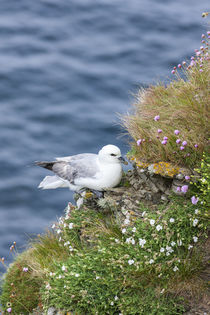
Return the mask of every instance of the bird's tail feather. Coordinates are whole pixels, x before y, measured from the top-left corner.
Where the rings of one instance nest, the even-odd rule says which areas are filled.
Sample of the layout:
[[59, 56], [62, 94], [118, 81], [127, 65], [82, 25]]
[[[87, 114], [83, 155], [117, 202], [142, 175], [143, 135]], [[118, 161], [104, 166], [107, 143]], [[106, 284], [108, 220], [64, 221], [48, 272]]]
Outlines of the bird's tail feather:
[[40, 161], [41, 162], [37, 161], [36, 160], [35, 165], [45, 168], [49, 170], [52, 170], [53, 166], [55, 163], [55, 161], [52, 162]]
[[38, 188], [45, 189], [55, 189], [61, 187], [68, 187], [68, 186], [67, 182], [61, 179], [57, 176], [46, 176], [39, 185]]

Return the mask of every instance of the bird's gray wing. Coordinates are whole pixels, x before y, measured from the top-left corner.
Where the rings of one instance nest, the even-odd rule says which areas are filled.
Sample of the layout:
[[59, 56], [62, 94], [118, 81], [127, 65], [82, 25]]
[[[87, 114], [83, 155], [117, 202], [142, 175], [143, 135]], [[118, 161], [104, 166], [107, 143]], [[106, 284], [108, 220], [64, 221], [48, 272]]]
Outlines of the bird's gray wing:
[[72, 183], [73, 183], [75, 179], [80, 178], [94, 178], [99, 171], [99, 169], [97, 161], [97, 155], [93, 154], [79, 154], [81, 155], [77, 155], [70, 157], [68, 157], [70, 161], [63, 160], [63, 161], [59, 159], [59, 160], [55, 162], [52, 168], [53, 172], [60, 177]]

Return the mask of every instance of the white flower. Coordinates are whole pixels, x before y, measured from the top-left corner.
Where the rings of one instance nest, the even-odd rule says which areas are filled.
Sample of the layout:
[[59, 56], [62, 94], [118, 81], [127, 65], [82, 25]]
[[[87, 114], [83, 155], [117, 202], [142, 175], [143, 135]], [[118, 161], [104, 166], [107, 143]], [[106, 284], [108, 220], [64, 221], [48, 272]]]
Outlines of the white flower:
[[160, 252], [164, 252], [166, 250], [163, 248], [164, 247], [160, 248]]
[[139, 238], [139, 245], [143, 248], [146, 243], [146, 240], [144, 239]]
[[172, 240], [171, 245], [172, 247], [176, 245], [177, 244], [173, 241]]
[[75, 277], [79, 277], [80, 276], [77, 272], [75, 275]]
[[198, 221], [198, 219], [194, 219], [193, 222], [193, 226], [195, 227], [197, 225]]
[[158, 231], [162, 230], [162, 226], [161, 225], [157, 225], [156, 228], [157, 232]]
[[122, 231], [123, 234], [127, 233], [126, 232], [126, 228], [123, 228]]
[[155, 220], [151, 219], [150, 221], [150, 225], [152, 225], [152, 227], [155, 223]]
[[66, 246], [70, 244], [70, 242], [68, 241], [64, 243], [64, 246]]
[[116, 302], [119, 298], [117, 297], [119, 296], [116, 296], [114, 298]]
[[170, 254], [170, 252], [166, 252], [166, 256], [169, 256]]
[[146, 212], [145, 210], [142, 214], [142, 217], [144, 217], [146, 213]]
[[196, 243], [198, 241], [198, 237], [194, 236], [193, 239], [194, 242]]
[[150, 259], [149, 264], [155, 263], [154, 262], [154, 260], [152, 259]]
[[172, 223], [176, 222], [175, 221], [175, 219], [174, 218], [170, 218], [169, 222]]
[[113, 307], [114, 303], [113, 301], [109, 303], [111, 304], [109, 305], [112, 305]]
[[46, 289], [48, 290], [52, 289], [51, 288], [50, 284], [48, 283], [47, 282]]
[[130, 223], [130, 221], [127, 217], [124, 221], [125, 226], [126, 225], [129, 225]]
[[191, 245], [189, 245], [188, 247], [188, 251], [189, 250], [194, 247]]
[[134, 245], [135, 244], [135, 240], [131, 237], [129, 238], [127, 238], [126, 241], [127, 244], [131, 244], [130, 243]]
[[54, 223], [51, 227], [53, 230], [55, 228], [55, 224]]
[[173, 252], [173, 251], [172, 247], [171, 247], [167, 245], [166, 248], [167, 251], [172, 252]]
[[74, 250], [72, 246], [69, 246], [69, 250], [72, 251]]
[[128, 260], [128, 264], [130, 265], [134, 264], [134, 260], [133, 259], [129, 259], [131, 260]]
[[62, 277], [62, 275], [59, 275], [58, 278], [61, 279]]
[[136, 231], [136, 227], [133, 227], [132, 232], [135, 233]]
[[61, 232], [61, 230], [59, 228], [57, 231], [57, 234], [60, 234]]
[[179, 269], [176, 265], [173, 269], [174, 272], [178, 271]]
[[195, 214], [198, 214], [198, 209], [195, 209]]
[[96, 279], [100, 279], [100, 277], [98, 276], [96, 276]]
[[68, 224], [70, 225], [69, 226], [68, 225], [69, 229], [73, 229], [73, 225], [74, 225], [72, 222]]
[[182, 244], [182, 240], [178, 240], [177, 242], [178, 246], [181, 246]]
[[67, 271], [67, 269], [63, 264], [62, 269], [62, 271]]
[[119, 240], [117, 239], [114, 240], [116, 241], [114, 242], [119, 243]]

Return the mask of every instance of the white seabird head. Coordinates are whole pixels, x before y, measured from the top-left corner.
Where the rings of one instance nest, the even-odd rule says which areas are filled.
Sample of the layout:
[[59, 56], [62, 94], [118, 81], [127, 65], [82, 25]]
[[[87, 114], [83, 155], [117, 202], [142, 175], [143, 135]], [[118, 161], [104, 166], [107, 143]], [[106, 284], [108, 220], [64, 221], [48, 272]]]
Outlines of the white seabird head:
[[98, 156], [99, 154], [99, 159], [101, 162], [114, 164], [119, 163], [117, 164], [121, 163], [126, 162], [124, 158], [121, 156], [121, 152], [119, 148], [117, 146], [108, 144], [110, 145], [107, 145], [105, 146], [99, 151]]

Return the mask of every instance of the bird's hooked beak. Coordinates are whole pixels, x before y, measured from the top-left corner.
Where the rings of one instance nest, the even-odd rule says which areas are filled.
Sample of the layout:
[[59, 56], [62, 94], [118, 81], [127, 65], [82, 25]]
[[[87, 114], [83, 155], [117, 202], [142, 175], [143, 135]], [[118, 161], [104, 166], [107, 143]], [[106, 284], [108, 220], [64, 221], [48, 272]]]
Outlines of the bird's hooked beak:
[[128, 163], [122, 156], [118, 158], [119, 161], [124, 164], [127, 165]]

